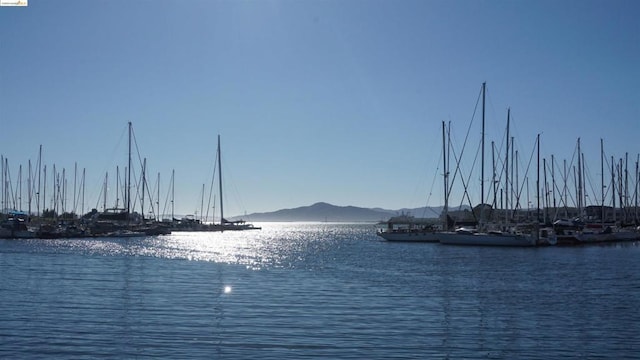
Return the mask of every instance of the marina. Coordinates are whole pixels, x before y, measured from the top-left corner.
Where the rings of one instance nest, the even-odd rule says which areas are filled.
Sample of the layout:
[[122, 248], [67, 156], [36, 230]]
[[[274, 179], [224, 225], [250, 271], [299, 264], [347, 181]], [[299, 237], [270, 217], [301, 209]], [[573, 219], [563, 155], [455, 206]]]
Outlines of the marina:
[[[557, 245], [582, 245], [600, 243], [634, 241], [640, 240], [640, 152], [630, 173], [628, 153], [616, 162], [613, 157], [606, 167], [604, 140], [600, 138], [600, 193], [593, 196], [600, 203], [592, 204], [588, 202], [587, 168], [579, 137], [576, 144], [575, 161], [569, 164], [574, 170], [572, 176], [566, 174], [566, 160], [563, 183], [557, 185], [555, 175], [555, 157], [550, 158], [551, 168], [547, 170], [546, 159], [540, 159], [540, 133], [536, 137], [535, 149], [538, 161], [533, 169], [525, 168], [523, 180], [519, 181], [518, 152], [513, 153], [514, 139], [510, 134], [511, 109], [507, 108], [507, 118], [504, 148], [502, 161], [496, 160], [495, 147], [492, 140], [492, 175], [490, 179], [485, 178], [485, 113], [486, 83], [483, 82], [477, 104], [481, 103], [480, 179], [479, 204], [472, 203], [468, 194], [470, 185], [463, 180], [461, 189], [468, 204], [464, 210], [451, 211], [449, 202], [453, 195], [454, 181], [461, 170], [460, 159], [456, 155], [454, 164], [449, 154], [457, 154], [451, 143], [451, 124], [442, 123], [442, 140], [443, 192], [444, 203], [443, 210], [437, 219], [423, 219], [405, 215], [396, 216], [383, 223], [387, 225], [386, 229], [379, 230], [376, 234], [388, 241], [433, 242], [450, 245], [525, 247]], [[531, 169], [536, 175], [534, 197], [536, 208], [530, 207], [528, 180], [526, 176]], [[485, 181], [491, 184], [485, 196]], [[522, 189], [526, 189], [527, 199], [523, 199]], [[609, 177], [605, 175], [609, 164], [610, 170]], [[570, 182], [574, 187], [573, 191], [569, 190]], [[459, 153], [465, 151], [466, 142]], [[589, 184], [593, 192], [593, 183]]]
[[56, 1], [0, 0], [0, 359], [258, 359], [263, 360], [524, 359], [640, 359], [640, 72], [640, 0], [505, 1], [441, 0], [415, 1], [268, 0], [216, 1]]

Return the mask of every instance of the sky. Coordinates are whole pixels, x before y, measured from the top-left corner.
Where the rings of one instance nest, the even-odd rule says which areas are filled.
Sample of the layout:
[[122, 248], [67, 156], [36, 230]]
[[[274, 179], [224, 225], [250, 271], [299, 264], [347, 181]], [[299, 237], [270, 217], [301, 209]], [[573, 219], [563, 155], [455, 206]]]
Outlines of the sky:
[[[30, 0], [27, 7], [0, 7], [0, 152], [8, 165], [8, 183], [23, 210], [28, 208], [29, 162], [35, 180], [40, 146], [48, 174], [47, 207], [53, 202], [53, 165], [67, 181], [66, 209], [70, 208], [84, 170], [84, 203], [74, 205], [75, 212], [104, 207], [101, 193], [108, 172], [110, 196], [116, 193], [116, 166], [122, 177], [128, 161], [127, 124], [132, 121], [135, 144], [133, 172], [140, 175], [140, 159], [147, 158], [147, 177], [161, 214], [170, 213], [172, 197], [176, 214], [216, 213], [209, 195], [216, 157], [217, 135], [221, 137], [225, 215], [238, 215], [311, 205], [316, 202], [391, 209], [443, 205], [442, 122], [450, 125], [451, 148], [460, 158], [461, 173], [473, 202], [480, 201], [479, 151], [482, 137], [479, 96], [483, 81], [487, 84], [485, 112], [485, 187], [490, 188], [492, 145], [497, 158], [504, 159], [507, 109], [511, 109], [510, 132], [519, 155], [519, 182], [531, 191], [529, 203], [535, 200], [535, 144], [539, 133], [541, 158], [554, 161], [556, 174], [575, 166], [578, 138], [584, 154], [590, 199], [600, 198], [601, 138], [607, 164], [628, 156], [629, 168], [634, 168], [640, 149], [640, 1], [547, 1], [315, 0], [215, 1]], [[463, 197], [462, 185], [453, 186], [452, 203]], [[108, 198], [106, 207], [115, 207], [115, 198]]]

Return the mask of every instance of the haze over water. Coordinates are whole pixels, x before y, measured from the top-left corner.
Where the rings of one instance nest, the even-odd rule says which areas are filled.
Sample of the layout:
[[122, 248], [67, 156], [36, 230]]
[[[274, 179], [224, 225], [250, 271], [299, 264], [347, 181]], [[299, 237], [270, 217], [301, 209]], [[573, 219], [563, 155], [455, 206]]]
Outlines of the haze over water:
[[507, 358], [635, 358], [640, 351], [640, 313], [639, 243], [610, 246], [523, 249], [443, 246], [436, 244], [387, 243], [376, 236], [372, 224], [263, 224], [263, 231], [212, 233], [177, 233], [169, 236], [125, 239], [0, 240], [0, 358], [261, 358], [296, 359], [308, 356], [331, 358], [473, 358], [482, 359]]

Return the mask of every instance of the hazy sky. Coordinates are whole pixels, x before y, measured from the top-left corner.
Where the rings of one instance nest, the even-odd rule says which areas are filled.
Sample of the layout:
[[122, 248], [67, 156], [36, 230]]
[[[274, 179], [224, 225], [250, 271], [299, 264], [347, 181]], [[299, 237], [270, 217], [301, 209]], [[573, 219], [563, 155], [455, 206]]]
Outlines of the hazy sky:
[[[600, 197], [600, 138], [604, 139], [605, 157], [619, 159], [629, 152], [629, 166], [634, 168], [640, 146], [640, 1], [378, 1], [117, 1], [29, 1], [28, 7], [0, 7], [0, 154], [8, 159], [12, 188], [16, 193], [22, 164], [22, 208], [27, 209], [28, 160], [35, 166], [41, 144], [50, 188], [52, 167], [66, 170], [68, 204], [72, 203], [75, 164], [86, 171], [85, 210], [102, 206], [101, 192], [105, 176], [109, 172], [111, 196], [115, 191], [116, 165], [122, 173], [127, 163], [126, 129], [131, 120], [141, 158], [147, 157], [149, 184], [154, 190], [160, 172], [160, 208], [165, 210], [171, 171], [175, 170], [175, 213], [200, 213], [203, 183], [209, 192], [216, 151], [216, 136], [221, 134], [225, 191], [225, 213], [231, 215], [296, 207], [324, 201], [338, 205], [395, 208], [442, 204], [441, 121], [451, 122], [452, 140], [459, 153], [473, 117], [462, 167], [471, 184], [470, 195], [478, 202], [479, 165], [472, 165], [482, 137], [479, 113], [473, 118], [482, 82], [487, 82], [486, 133], [486, 179], [491, 172], [491, 140], [503, 151], [507, 108], [511, 106], [511, 131], [519, 153], [520, 181], [535, 191], [535, 169], [525, 174], [537, 133], [541, 134], [541, 156], [573, 167], [577, 140], [581, 137], [590, 185]], [[47, 205], [54, 191], [47, 189]]]

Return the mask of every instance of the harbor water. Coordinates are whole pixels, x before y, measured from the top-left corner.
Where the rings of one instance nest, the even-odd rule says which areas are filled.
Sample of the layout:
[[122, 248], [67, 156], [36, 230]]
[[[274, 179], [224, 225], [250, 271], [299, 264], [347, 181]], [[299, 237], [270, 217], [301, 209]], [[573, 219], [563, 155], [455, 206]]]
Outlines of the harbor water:
[[121, 238], [0, 240], [0, 358], [7, 359], [110, 359], [299, 359], [309, 357], [335, 359], [514, 359], [591, 358], [637, 359], [640, 352], [640, 243], [574, 247], [514, 248], [460, 247], [426, 243], [393, 243], [377, 238], [373, 224], [337, 224], [263, 223], [260, 231], [212, 233], [187, 232], [155, 237]]

